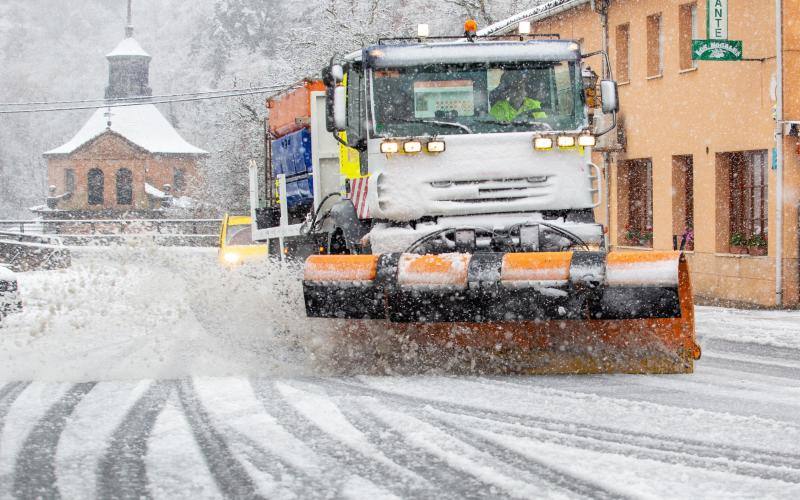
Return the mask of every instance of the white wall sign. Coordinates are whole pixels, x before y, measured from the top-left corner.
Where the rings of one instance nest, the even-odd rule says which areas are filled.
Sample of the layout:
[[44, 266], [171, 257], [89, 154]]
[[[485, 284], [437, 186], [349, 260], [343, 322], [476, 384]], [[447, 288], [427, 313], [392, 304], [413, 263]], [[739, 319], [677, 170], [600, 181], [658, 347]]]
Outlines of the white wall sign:
[[728, 40], [728, 0], [707, 0], [707, 36], [709, 40]]

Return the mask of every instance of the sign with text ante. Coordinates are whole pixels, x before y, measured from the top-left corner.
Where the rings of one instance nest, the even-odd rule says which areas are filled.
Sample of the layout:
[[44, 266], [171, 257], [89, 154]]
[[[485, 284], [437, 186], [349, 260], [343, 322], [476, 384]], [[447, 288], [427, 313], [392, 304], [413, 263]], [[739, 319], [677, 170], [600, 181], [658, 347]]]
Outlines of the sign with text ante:
[[710, 40], [728, 40], [728, 0], [707, 0], [707, 38]]

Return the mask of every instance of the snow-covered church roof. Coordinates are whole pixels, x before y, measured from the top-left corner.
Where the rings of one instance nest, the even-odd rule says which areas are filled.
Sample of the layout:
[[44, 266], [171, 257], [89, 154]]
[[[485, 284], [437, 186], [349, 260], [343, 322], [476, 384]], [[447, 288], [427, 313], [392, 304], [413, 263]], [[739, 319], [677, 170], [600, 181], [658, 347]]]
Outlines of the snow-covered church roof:
[[127, 37], [118, 44], [114, 50], [106, 55], [106, 57], [129, 56], [135, 56], [150, 57], [150, 56], [133, 37]]
[[43, 153], [47, 155], [70, 154], [85, 144], [109, 130], [106, 122], [111, 121], [110, 130], [151, 153], [199, 155], [208, 153], [203, 150], [190, 144], [182, 138], [174, 128], [153, 104], [144, 104], [140, 105], [111, 107], [110, 117], [108, 116], [109, 108], [101, 108], [96, 110], [92, 116], [71, 140], [57, 148]]

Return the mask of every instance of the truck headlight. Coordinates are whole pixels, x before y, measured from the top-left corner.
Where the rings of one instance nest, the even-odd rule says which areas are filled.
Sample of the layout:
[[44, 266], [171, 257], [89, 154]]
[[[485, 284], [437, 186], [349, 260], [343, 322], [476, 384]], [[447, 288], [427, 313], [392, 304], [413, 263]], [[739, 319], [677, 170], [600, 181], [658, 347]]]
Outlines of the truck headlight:
[[582, 147], [594, 147], [596, 144], [596, 140], [595, 136], [588, 134], [583, 134], [578, 137], [578, 145]]
[[553, 145], [553, 140], [549, 137], [534, 137], [534, 148], [537, 150], [547, 150], [552, 149]]
[[571, 136], [559, 136], [557, 139], [557, 143], [560, 148], [567, 148], [574, 147], [576, 142], [575, 137]]
[[394, 141], [385, 141], [380, 144], [380, 149], [381, 153], [387, 154], [398, 153], [399, 151], [399, 144]]
[[437, 140], [433, 140], [428, 142], [426, 147], [428, 152], [433, 153], [440, 153], [445, 151], [446, 146], [444, 141]]
[[408, 141], [403, 144], [403, 149], [405, 153], [417, 153], [421, 151], [422, 147], [421, 142], [414, 140], [416, 141]]

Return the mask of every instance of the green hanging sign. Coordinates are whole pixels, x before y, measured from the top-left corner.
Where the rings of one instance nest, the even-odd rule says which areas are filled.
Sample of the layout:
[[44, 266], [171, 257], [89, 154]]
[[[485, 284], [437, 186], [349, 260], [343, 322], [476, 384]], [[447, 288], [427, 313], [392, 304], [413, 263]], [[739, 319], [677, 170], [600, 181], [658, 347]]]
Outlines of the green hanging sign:
[[741, 40], [692, 40], [692, 59], [706, 61], [742, 61], [743, 45]]

